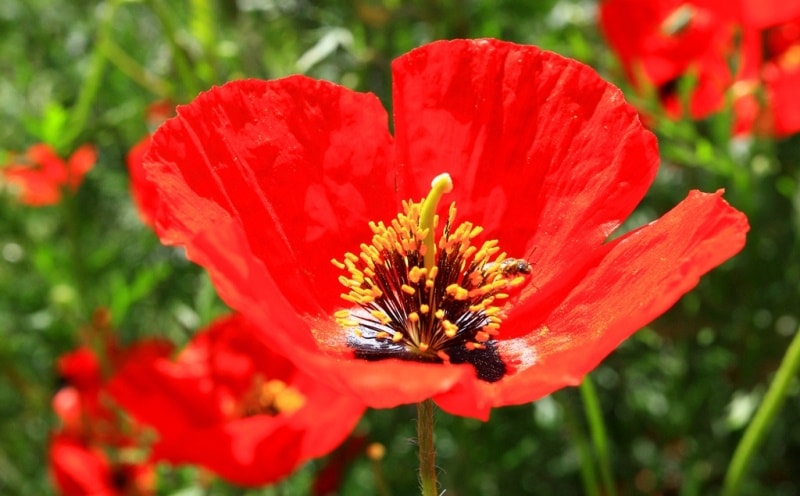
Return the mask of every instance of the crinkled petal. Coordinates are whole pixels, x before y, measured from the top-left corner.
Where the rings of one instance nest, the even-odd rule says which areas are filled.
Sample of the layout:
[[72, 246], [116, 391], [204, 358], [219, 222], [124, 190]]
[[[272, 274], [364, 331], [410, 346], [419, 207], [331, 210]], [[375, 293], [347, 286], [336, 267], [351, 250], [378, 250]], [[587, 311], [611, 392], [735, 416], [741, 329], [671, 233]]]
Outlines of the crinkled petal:
[[526, 336], [499, 342], [498, 348], [505, 359], [517, 369], [496, 385], [492, 402], [496, 405], [514, 404], [532, 401], [561, 387], [576, 384], [625, 339], [670, 308], [680, 297], [696, 286], [701, 276], [743, 249], [748, 228], [747, 219], [722, 199], [721, 192], [710, 194], [693, 191], [685, 200], [661, 218], [606, 245], [606, 254], [554, 308], [534, 308], [516, 309], [509, 319], [524, 322], [530, 329]]
[[[356, 93], [331, 83], [296, 76], [274, 81], [249, 80], [232, 82], [202, 94], [191, 104], [178, 108], [178, 116], [165, 122], [153, 137], [153, 144], [144, 161], [149, 180], [157, 187], [160, 203], [156, 229], [165, 242], [190, 246], [193, 235], [225, 223], [244, 235], [250, 252], [267, 270], [264, 276], [274, 281], [297, 312], [316, 314], [330, 311], [339, 301], [338, 272], [329, 261], [356, 247], [371, 234], [367, 222], [375, 218], [391, 218], [398, 204], [391, 165], [391, 138], [388, 132], [386, 114], [375, 95]], [[206, 267], [214, 273], [213, 264]]]

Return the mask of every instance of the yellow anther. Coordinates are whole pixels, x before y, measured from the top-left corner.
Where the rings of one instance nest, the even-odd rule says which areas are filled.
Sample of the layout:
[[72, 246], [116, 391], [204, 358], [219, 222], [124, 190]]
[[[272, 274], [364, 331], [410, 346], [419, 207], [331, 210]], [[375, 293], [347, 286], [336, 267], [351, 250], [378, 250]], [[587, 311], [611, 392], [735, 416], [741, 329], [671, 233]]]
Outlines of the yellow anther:
[[379, 310], [373, 310], [369, 313], [383, 324], [387, 324], [391, 322], [391, 318], [383, 312]]
[[418, 349], [422, 352], [424, 353], [425, 352], [429, 349], [429, 345], [428, 344], [423, 342], [418, 345]]
[[419, 321], [419, 314], [416, 312], [411, 312], [408, 316], [408, 320], [415, 323]]
[[345, 269], [345, 265], [341, 262], [335, 259], [332, 259], [331, 262], [334, 266], [341, 270]]
[[439, 319], [443, 319], [444, 317], [444, 310], [440, 309], [439, 309], [434, 313], [435, 317]]
[[429, 311], [430, 310], [430, 306], [426, 304], [422, 304], [421, 306], [420, 304], [420, 313], [425, 314], [427, 314]]
[[334, 313], [334, 316], [339, 319], [349, 318], [350, 316], [350, 311], [345, 309], [341, 309], [343, 310], [339, 310]]
[[478, 331], [475, 336], [476, 341], [483, 343], [489, 340], [491, 336], [486, 332], [482, 331]]
[[354, 304], [359, 304], [360, 299], [353, 296], [349, 294], [343, 294], [345, 293], [341, 294], [340, 293], [340, 297], [346, 301], [347, 301]]
[[447, 320], [442, 320], [442, 327], [444, 328], [445, 334], [448, 338], [454, 338], [458, 331], [458, 325], [454, 324]]
[[410, 295], [414, 295], [416, 292], [415, 288], [412, 287], [406, 284], [402, 284], [404, 285], [401, 285], [401, 290], [406, 293]]
[[399, 342], [403, 340], [403, 335], [401, 332], [397, 331], [396, 330], [392, 336], [392, 341], [395, 343]]

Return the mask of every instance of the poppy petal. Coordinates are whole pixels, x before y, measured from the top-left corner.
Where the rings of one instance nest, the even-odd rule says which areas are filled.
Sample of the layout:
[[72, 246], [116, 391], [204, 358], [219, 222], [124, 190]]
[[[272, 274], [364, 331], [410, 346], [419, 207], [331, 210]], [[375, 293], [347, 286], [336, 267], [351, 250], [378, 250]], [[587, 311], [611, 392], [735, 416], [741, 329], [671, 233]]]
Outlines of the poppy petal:
[[67, 185], [74, 190], [79, 186], [84, 177], [94, 166], [97, 160], [97, 151], [95, 147], [91, 145], [83, 145], [74, 152], [70, 157], [67, 164], [67, 169], [68, 177], [66, 181]]
[[421, 196], [434, 175], [447, 171], [453, 176], [454, 190], [446, 198], [457, 202], [459, 217], [481, 225], [487, 238], [498, 239], [503, 250], [513, 257], [530, 256], [534, 246], [539, 286], [561, 277], [620, 225], [640, 201], [655, 176], [659, 161], [655, 136], [644, 130], [636, 112], [625, 101], [619, 89], [601, 79], [593, 69], [581, 63], [535, 47], [490, 40], [456, 40], [429, 44], [397, 59], [393, 65], [397, 155], [402, 168], [405, 189]]
[[321, 308], [328, 312], [340, 301], [336, 269], [330, 264], [331, 254], [343, 254], [369, 235], [368, 220], [391, 217], [397, 204], [391, 167], [391, 143], [385, 110], [374, 95], [356, 93], [331, 83], [296, 76], [274, 81], [249, 80], [232, 82], [200, 95], [192, 104], [178, 108], [178, 116], [165, 122], [156, 135], [144, 165], [150, 181], [159, 185], [160, 205], [156, 228], [163, 240], [175, 244], [189, 244], [194, 234], [226, 223], [242, 231], [251, 252], [268, 269], [264, 277], [272, 278], [298, 312], [317, 314]]
[[524, 337], [499, 342], [498, 347], [507, 359], [517, 362], [517, 372], [497, 384], [495, 404], [510, 404], [530, 402], [563, 386], [578, 384], [584, 376], [625, 339], [670, 308], [680, 297], [696, 286], [701, 276], [742, 249], [748, 227], [747, 219], [722, 199], [721, 192], [709, 194], [693, 191], [685, 200], [661, 218], [608, 244], [605, 256], [598, 263], [563, 300], [544, 317], [532, 315], [543, 309], [516, 312], [509, 318], [530, 322], [531, 329]]

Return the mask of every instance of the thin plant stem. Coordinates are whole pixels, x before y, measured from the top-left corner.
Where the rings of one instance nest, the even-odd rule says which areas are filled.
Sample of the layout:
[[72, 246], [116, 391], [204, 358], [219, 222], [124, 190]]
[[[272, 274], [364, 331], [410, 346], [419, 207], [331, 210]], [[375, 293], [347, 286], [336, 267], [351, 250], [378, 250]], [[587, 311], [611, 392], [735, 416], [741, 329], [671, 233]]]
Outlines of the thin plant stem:
[[373, 460], [372, 465], [376, 488], [377, 494], [380, 496], [391, 496], [392, 494], [386, 481], [384, 473], [382, 464], [382, 460]]
[[99, 11], [101, 17], [96, 39], [95, 46], [88, 74], [82, 85], [70, 117], [70, 126], [65, 130], [63, 138], [60, 142], [61, 146], [60, 152], [62, 153], [73, 148], [72, 144], [84, 130], [90, 114], [93, 103], [99, 91], [107, 63], [104, 46], [112, 34], [113, 20], [117, 2], [112, 0], [103, 5]]
[[596, 390], [588, 374], [584, 379], [580, 386], [581, 395], [593, 445], [605, 493], [608, 496], [616, 496], [616, 488], [614, 484], [610, 463], [610, 456], [608, 448], [607, 435], [598, 399]]
[[178, 42], [177, 38], [178, 34], [178, 29], [173, 20], [173, 16], [165, 4], [160, 0], [148, 0], [148, 4], [158, 18], [163, 28], [174, 58], [177, 71], [184, 89], [189, 97], [193, 98], [203, 90], [205, 85], [195, 73], [192, 68], [192, 64], [185, 52]]
[[108, 60], [112, 62], [119, 70], [140, 86], [146, 89], [160, 98], [167, 98], [172, 96], [173, 89], [170, 83], [148, 70], [140, 64], [123, 49], [112, 40], [108, 38], [102, 48]]
[[739, 494], [742, 481], [750, 465], [752, 460], [785, 400], [790, 384], [800, 368], [800, 328], [789, 346], [785, 355], [765, 396], [744, 434], [735, 451], [725, 476], [722, 494], [724, 496], [734, 496]]
[[419, 462], [419, 474], [422, 496], [437, 496], [437, 479], [435, 459], [434, 432], [434, 403], [429, 399], [417, 404], [417, 419]]
[[581, 462], [580, 466], [581, 477], [584, 489], [584, 494], [588, 496], [600, 496], [599, 483], [591, 450], [588, 442], [582, 431], [581, 426], [575, 417], [570, 408], [565, 408], [565, 419], [569, 434], [578, 450]]

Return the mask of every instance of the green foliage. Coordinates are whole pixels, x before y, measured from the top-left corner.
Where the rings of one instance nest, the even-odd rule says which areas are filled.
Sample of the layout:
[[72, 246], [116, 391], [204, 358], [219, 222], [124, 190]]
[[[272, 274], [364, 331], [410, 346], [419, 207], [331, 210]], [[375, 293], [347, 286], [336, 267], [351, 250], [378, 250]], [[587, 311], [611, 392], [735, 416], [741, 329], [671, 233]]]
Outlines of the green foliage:
[[[52, 494], [44, 463], [49, 430], [54, 424], [49, 402], [57, 384], [55, 358], [74, 348], [94, 308], [109, 307], [121, 342], [159, 335], [183, 344], [195, 329], [225, 311], [206, 275], [180, 252], [160, 245], [154, 235], [140, 224], [130, 199], [124, 156], [146, 132], [144, 108], [160, 98], [184, 103], [209, 86], [242, 77], [275, 78], [299, 72], [377, 94], [389, 108], [391, 59], [435, 38], [488, 37], [538, 45], [591, 64], [643, 108], [650, 104], [629, 89], [594, 23], [594, 3], [580, 0], [412, 0], [309, 1], [305, 0], [79, 1], [3, 0], [0, 27], [0, 145], [8, 153], [45, 141], [66, 155], [86, 141], [99, 146], [99, 162], [74, 197], [57, 206], [36, 209], [18, 205], [6, 191], [0, 199], [0, 494], [9, 495]], [[706, 278], [668, 314], [624, 344], [593, 373], [610, 443], [608, 460], [619, 494], [716, 494], [720, 489], [727, 464], [798, 325], [800, 197], [800, 135], [778, 142], [762, 138], [730, 140], [730, 111], [701, 122], [672, 121], [656, 114], [652, 127], [660, 138], [663, 166], [654, 186], [626, 228], [652, 220], [685, 197], [689, 189], [726, 189], [726, 199], [749, 216], [752, 228], [745, 251]], [[437, 428], [438, 465], [447, 495], [577, 494], [585, 490], [580, 473], [592, 446], [578, 391], [571, 388], [529, 405], [496, 410], [488, 424], [439, 414]], [[796, 381], [754, 464], [741, 494], [791, 495], [800, 492], [796, 461], [800, 453], [800, 403]], [[387, 447], [382, 470], [395, 495], [417, 492], [414, 408], [369, 412], [357, 431]], [[306, 494], [318, 461], [279, 487], [245, 492], [217, 482], [201, 490], [194, 469], [163, 470], [159, 494]], [[347, 475], [342, 494], [371, 494], [376, 482], [372, 464], [362, 456]]]

